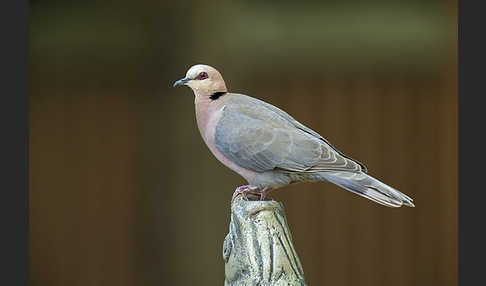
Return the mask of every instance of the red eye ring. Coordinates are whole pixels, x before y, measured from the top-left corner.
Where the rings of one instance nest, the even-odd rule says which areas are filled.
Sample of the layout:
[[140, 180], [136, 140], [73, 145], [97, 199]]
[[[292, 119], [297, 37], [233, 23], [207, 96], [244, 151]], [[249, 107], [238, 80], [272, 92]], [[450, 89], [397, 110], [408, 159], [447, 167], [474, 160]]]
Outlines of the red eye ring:
[[208, 74], [206, 72], [202, 72], [195, 78], [199, 80], [203, 80], [207, 78], [208, 78]]

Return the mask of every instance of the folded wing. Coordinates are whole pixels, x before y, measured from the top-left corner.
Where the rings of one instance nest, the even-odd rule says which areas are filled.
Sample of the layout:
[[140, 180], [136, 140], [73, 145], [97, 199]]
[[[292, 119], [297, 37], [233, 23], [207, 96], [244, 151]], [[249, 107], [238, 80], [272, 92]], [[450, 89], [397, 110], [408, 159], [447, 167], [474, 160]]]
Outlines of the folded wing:
[[338, 171], [360, 172], [365, 170], [363, 165], [344, 155], [331, 146], [322, 136], [298, 122], [289, 115], [276, 107], [259, 100], [242, 95], [233, 95], [233, 99], [228, 102], [216, 127], [215, 134], [215, 144], [219, 151], [229, 159], [241, 166], [254, 171], [261, 172], [279, 169], [290, 172], [315, 172]]

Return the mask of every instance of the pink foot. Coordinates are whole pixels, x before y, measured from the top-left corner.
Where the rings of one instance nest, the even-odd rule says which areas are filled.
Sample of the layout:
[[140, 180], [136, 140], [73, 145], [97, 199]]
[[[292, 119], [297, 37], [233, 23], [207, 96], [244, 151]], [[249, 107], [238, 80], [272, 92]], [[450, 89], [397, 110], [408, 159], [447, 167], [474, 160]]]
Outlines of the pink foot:
[[239, 194], [241, 194], [244, 200], [247, 201], [248, 201], [247, 195], [248, 193], [253, 194], [260, 195], [261, 197], [261, 193], [258, 190], [257, 188], [252, 188], [248, 185], [244, 185], [237, 188], [233, 194], [231, 202], [232, 204], [234, 200]]
[[242, 194], [243, 199], [247, 201], [248, 200], [246, 196], [246, 195], [250, 189], [248, 185], [243, 185], [245, 186], [241, 186], [237, 188], [236, 189], [234, 193], [233, 192], [231, 203], [233, 203], [234, 199], [240, 194]]

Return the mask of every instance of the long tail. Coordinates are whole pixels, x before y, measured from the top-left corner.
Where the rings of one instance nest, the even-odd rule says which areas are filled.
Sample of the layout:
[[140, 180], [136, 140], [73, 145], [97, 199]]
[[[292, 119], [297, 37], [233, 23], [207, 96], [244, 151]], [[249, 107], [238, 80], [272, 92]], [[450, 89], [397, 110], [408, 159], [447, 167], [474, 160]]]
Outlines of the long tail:
[[403, 205], [411, 207], [415, 207], [411, 198], [395, 189], [364, 173], [336, 172], [327, 172], [325, 173], [320, 173], [322, 178], [339, 186], [347, 190], [369, 199], [383, 205], [390, 207], [400, 207]]

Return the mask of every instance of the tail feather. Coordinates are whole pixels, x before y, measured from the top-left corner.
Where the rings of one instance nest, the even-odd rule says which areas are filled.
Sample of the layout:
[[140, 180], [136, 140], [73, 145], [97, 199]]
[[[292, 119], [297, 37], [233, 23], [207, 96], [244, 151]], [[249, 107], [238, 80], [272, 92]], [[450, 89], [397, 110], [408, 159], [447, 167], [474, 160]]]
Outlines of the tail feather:
[[372, 177], [364, 173], [336, 172], [328, 172], [320, 174], [322, 178], [358, 195], [362, 196], [380, 204], [390, 207], [400, 207], [403, 205], [411, 207], [415, 206], [412, 199], [406, 195]]

